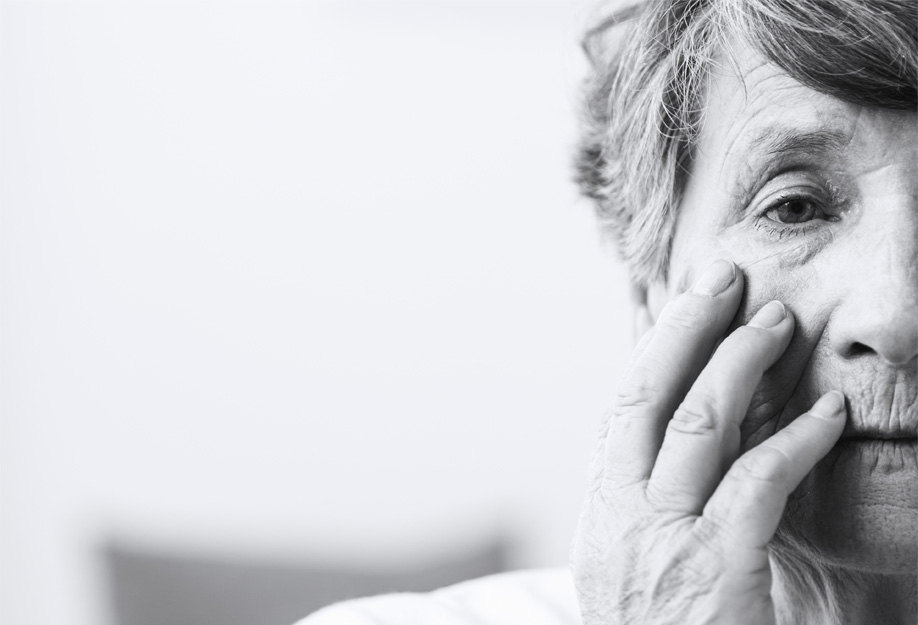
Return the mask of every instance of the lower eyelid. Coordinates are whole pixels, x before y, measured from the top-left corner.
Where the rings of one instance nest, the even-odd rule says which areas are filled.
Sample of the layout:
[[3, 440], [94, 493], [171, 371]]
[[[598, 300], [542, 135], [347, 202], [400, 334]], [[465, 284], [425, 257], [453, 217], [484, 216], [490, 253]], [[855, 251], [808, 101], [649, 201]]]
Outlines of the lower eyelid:
[[813, 222], [825, 220], [813, 220], [801, 223], [797, 225], [791, 224], [781, 224], [777, 222], [767, 223], [768, 218], [763, 214], [758, 217], [754, 223], [754, 229], [763, 231], [769, 236], [780, 240], [785, 239], [790, 236], [798, 236], [819, 228], [819, 225]]

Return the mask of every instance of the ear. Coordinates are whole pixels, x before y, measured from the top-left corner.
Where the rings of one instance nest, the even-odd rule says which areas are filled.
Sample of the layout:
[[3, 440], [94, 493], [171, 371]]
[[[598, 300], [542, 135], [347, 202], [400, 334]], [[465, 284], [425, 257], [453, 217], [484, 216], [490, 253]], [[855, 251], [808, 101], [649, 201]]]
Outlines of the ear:
[[635, 344], [648, 330], [653, 327], [663, 307], [669, 299], [668, 291], [664, 282], [658, 281], [646, 287], [633, 283], [631, 287], [631, 298], [634, 312], [633, 321], [633, 333]]

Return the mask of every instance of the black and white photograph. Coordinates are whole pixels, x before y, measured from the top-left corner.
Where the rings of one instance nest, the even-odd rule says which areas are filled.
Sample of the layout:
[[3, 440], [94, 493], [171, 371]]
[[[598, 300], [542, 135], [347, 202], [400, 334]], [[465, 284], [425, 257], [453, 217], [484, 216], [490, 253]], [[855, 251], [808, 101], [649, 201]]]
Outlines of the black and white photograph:
[[0, 624], [23, 625], [914, 625], [918, 620], [918, 2], [914, 0], [0, 0]]

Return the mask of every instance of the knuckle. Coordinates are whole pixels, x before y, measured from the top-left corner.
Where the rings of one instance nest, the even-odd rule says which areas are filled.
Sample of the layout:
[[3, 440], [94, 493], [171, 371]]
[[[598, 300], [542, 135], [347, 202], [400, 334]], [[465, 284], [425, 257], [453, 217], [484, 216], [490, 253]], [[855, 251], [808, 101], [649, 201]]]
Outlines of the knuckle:
[[693, 392], [677, 409], [669, 423], [668, 427], [681, 433], [702, 435], [716, 433], [721, 429], [721, 421], [718, 417], [717, 402], [712, 396], [703, 392]]
[[653, 397], [653, 392], [648, 384], [631, 384], [626, 386], [616, 393], [615, 401], [613, 409], [613, 414], [617, 415], [621, 413], [626, 413], [638, 409], [644, 408], [651, 404]]
[[657, 388], [638, 375], [638, 380], [632, 380], [622, 384], [616, 392], [610, 414], [610, 420], [616, 420], [622, 417], [630, 417], [643, 412], [652, 405], [658, 393]]

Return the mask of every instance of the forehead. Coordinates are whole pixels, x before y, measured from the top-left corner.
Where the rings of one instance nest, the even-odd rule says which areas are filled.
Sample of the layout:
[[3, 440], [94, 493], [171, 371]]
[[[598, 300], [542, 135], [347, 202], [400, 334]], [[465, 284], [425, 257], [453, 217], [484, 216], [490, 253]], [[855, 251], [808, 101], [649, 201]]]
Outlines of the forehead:
[[821, 167], [832, 168], [846, 160], [846, 167], [877, 163], [877, 159], [899, 159], [905, 154], [913, 162], [918, 136], [915, 113], [865, 108], [816, 91], [801, 84], [746, 45], [732, 43], [713, 68], [708, 79], [701, 130], [694, 147], [695, 157], [705, 162], [706, 169], [714, 166], [723, 182], [741, 185], [743, 180], [763, 171], [792, 154], [818, 156]]
[[713, 68], [708, 80], [701, 134], [696, 147], [707, 155], [739, 156], [743, 153], [757, 149], [765, 151], [792, 134], [805, 135], [815, 140], [842, 142], [852, 137], [860, 108], [803, 86], [766, 59], [746, 46], [733, 43]]

